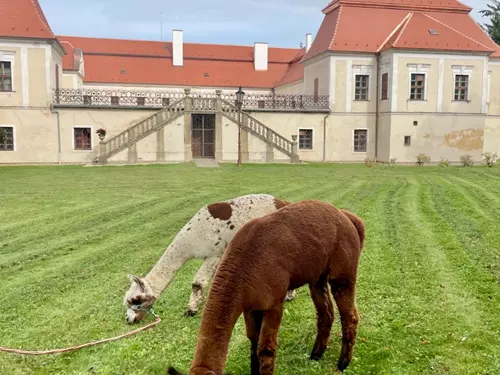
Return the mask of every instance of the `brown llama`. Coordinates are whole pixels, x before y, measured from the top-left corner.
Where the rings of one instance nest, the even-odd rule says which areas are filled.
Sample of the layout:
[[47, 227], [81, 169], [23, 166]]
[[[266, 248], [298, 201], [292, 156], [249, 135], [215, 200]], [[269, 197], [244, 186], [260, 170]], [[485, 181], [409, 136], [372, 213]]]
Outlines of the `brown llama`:
[[[358, 263], [365, 236], [365, 226], [363, 221], [352, 213], [339, 209], [328, 203], [315, 200], [304, 200], [284, 207], [280, 210], [248, 222], [236, 233], [224, 253], [215, 275], [201, 322], [196, 351], [189, 375], [221, 375], [226, 362], [228, 347], [233, 328], [239, 316], [243, 313], [248, 337], [251, 344], [251, 375], [273, 375], [274, 371], [278, 341], [278, 332], [281, 322], [286, 291], [308, 284], [317, 313], [317, 335], [310, 359], [319, 360], [326, 350], [334, 317], [334, 310], [329, 291], [329, 284], [340, 314], [342, 327], [342, 347], [337, 366], [340, 371], [344, 370], [351, 362], [357, 331], [358, 313], [355, 301], [355, 293]], [[171, 366], [167, 372], [172, 375], [181, 374]]]

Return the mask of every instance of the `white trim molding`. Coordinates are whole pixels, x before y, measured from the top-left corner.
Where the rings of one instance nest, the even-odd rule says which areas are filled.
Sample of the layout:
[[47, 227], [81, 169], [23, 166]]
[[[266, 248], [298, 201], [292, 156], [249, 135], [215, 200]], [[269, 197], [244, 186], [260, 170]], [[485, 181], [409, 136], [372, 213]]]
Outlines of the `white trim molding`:
[[11, 91], [4, 92], [0, 92], [1, 93], [5, 94], [6, 93], [16, 92], [15, 71], [15, 62], [16, 52], [12, 51], [10, 51], [0, 50], [0, 61], [9, 62], [11, 63]]
[[488, 68], [488, 61], [484, 61], [486, 62], [483, 62], [483, 81], [481, 104], [481, 113], [486, 114], [488, 111], [489, 96], [490, 86], [490, 76]]
[[[310, 151], [314, 151], [315, 137], [315, 129], [310, 127], [298, 127], [297, 130], [298, 137], [297, 142], [298, 143], [297, 146], [298, 151], [303, 151], [307, 152]], [[300, 131], [302, 130], [310, 130], [312, 131], [312, 135], [311, 144], [312, 148], [310, 149], [301, 149], [300, 146]]]
[[454, 93], [456, 81], [456, 76], [459, 75], [463, 75], [468, 76], [467, 96], [465, 100], [467, 102], [471, 101], [470, 100], [470, 96], [472, 77], [473, 66], [456, 65], [452, 65], [453, 78], [452, 95], [452, 101], [462, 101], [460, 100], [455, 99], [455, 93]]
[[28, 50], [26, 46], [21, 47], [21, 63], [22, 85], [22, 105], [25, 107], [29, 107], [29, 78], [28, 55]]
[[[352, 131], [352, 143], [351, 141], [352, 148], [352, 152], [358, 154], [368, 153], [369, 139], [369, 129], [367, 128], [354, 128]], [[366, 150], [364, 151], [355, 151], [354, 147], [355, 145], [355, 132], [358, 130], [366, 130]]]
[[[354, 101], [370, 101], [371, 97], [370, 92], [371, 94], [372, 86], [372, 78], [373, 66], [371, 65], [353, 65], [352, 68], [353, 88], [351, 100]], [[355, 97], [355, 90], [356, 76], [359, 75], [368, 75], [368, 83], [367, 98], [365, 99], [356, 100]]]
[[346, 85], [345, 107], [345, 112], [351, 112], [352, 98], [353, 77], [352, 68], [352, 61], [350, 58], [348, 61], [347, 59]]
[[[92, 125], [73, 125], [72, 128], [72, 135], [71, 133], [72, 141], [72, 151], [75, 152], [87, 152], [85, 153], [93, 152], [94, 145], [93, 138], [94, 131]], [[90, 129], [90, 150], [76, 150], [75, 147], [75, 128], [85, 128]]]
[[[430, 64], [407, 64], [408, 70], [408, 94], [407, 101], [427, 101], [428, 85], [428, 75], [430, 67]], [[411, 82], [412, 74], [424, 74], [424, 99], [410, 99], [411, 91]]]
[[444, 58], [440, 56], [439, 60], [438, 81], [437, 102], [437, 112], [442, 112], [443, 110], [443, 105], [444, 75]]
[[389, 77], [390, 85], [391, 89], [390, 100], [390, 105], [389, 112], [397, 112], [397, 93], [399, 78], [398, 80], [399, 68], [399, 63], [398, 56], [397, 54], [393, 54], [393, 64], [390, 76]]
[[330, 104], [330, 108], [332, 111], [335, 104], [336, 76], [336, 60], [331, 56], [330, 55], [329, 70], [330, 74], [329, 75], [329, 90]]
[[13, 150], [9, 151], [11, 150], [0, 151], [1, 152], [15, 152], [17, 151], [16, 136], [16, 126], [13, 124], [0, 124], [0, 128], [9, 128], [9, 127], [13, 129]]

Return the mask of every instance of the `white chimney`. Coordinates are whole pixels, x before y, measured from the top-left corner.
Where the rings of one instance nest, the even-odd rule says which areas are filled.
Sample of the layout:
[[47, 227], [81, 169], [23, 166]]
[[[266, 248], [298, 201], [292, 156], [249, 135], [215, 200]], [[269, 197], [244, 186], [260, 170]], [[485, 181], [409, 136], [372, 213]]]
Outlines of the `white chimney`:
[[312, 44], [312, 35], [311, 33], [307, 33], [306, 36], [306, 52], [308, 52]]
[[257, 42], [255, 43], [254, 44], [254, 66], [255, 70], [266, 71], [268, 70], [268, 43]]
[[173, 30], [172, 44], [173, 46], [173, 66], [183, 66], [183, 31], [181, 30]]

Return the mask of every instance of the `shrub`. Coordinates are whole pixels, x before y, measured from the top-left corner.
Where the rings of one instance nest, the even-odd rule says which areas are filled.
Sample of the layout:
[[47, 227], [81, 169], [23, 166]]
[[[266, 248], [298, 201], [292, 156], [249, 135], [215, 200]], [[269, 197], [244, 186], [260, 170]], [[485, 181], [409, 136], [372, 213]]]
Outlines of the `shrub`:
[[372, 167], [376, 165], [377, 163], [377, 159], [375, 158], [366, 158], [365, 161], [364, 160], [366, 166], [371, 168]]
[[421, 166], [425, 164], [425, 163], [429, 163], [431, 160], [430, 156], [429, 156], [424, 153], [421, 153], [417, 155], [417, 164]]
[[449, 160], [444, 158], [441, 158], [441, 159], [438, 165], [441, 167], [449, 167], [451, 164]]
[[497, 163], [498, 163], [498, 156], [496, 153], [486, 152], [487, 153], [483, 153], [483, 158], [482, 162], [489, 167], [491, 167]]
[[3, 143], [5, 139], [5, 130], [2, 128], [0, 128], [0, 143]]
[[461, 164], [465, 167], [472, 167], [474, 163], [472, 156], [473, 155], [467, 154], [460, 156], [460, 160]]

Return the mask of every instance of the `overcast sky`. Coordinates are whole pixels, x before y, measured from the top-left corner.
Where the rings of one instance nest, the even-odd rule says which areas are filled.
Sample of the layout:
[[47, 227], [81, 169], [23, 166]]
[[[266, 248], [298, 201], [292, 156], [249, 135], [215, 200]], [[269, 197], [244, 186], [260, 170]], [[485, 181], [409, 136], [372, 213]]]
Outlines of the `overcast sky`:
[[[61, 35], [160, 40], [161, 36], [161, 13], [163, 13], [163, 40], [171, 40], [172, 29], [176, 28], [184, 30], [184, 41], [190, 42], [251, 45], [257, 41], [268, 42], [271, 46], [290, 47], [298, 47], [304, 41], [306, 32], [316, 33], [323, 18], [321, 10], [328, 2], [327, 0], [196, 0], [173, 1], [165, 0], [39, 0], [54, 33]], [[479, 23], [484, 23], [485, 19], [479, 16], [478, 11], [485, 8], [486, 0], [465, 0], [465, 4], [473, 8], [472, 15]]]

